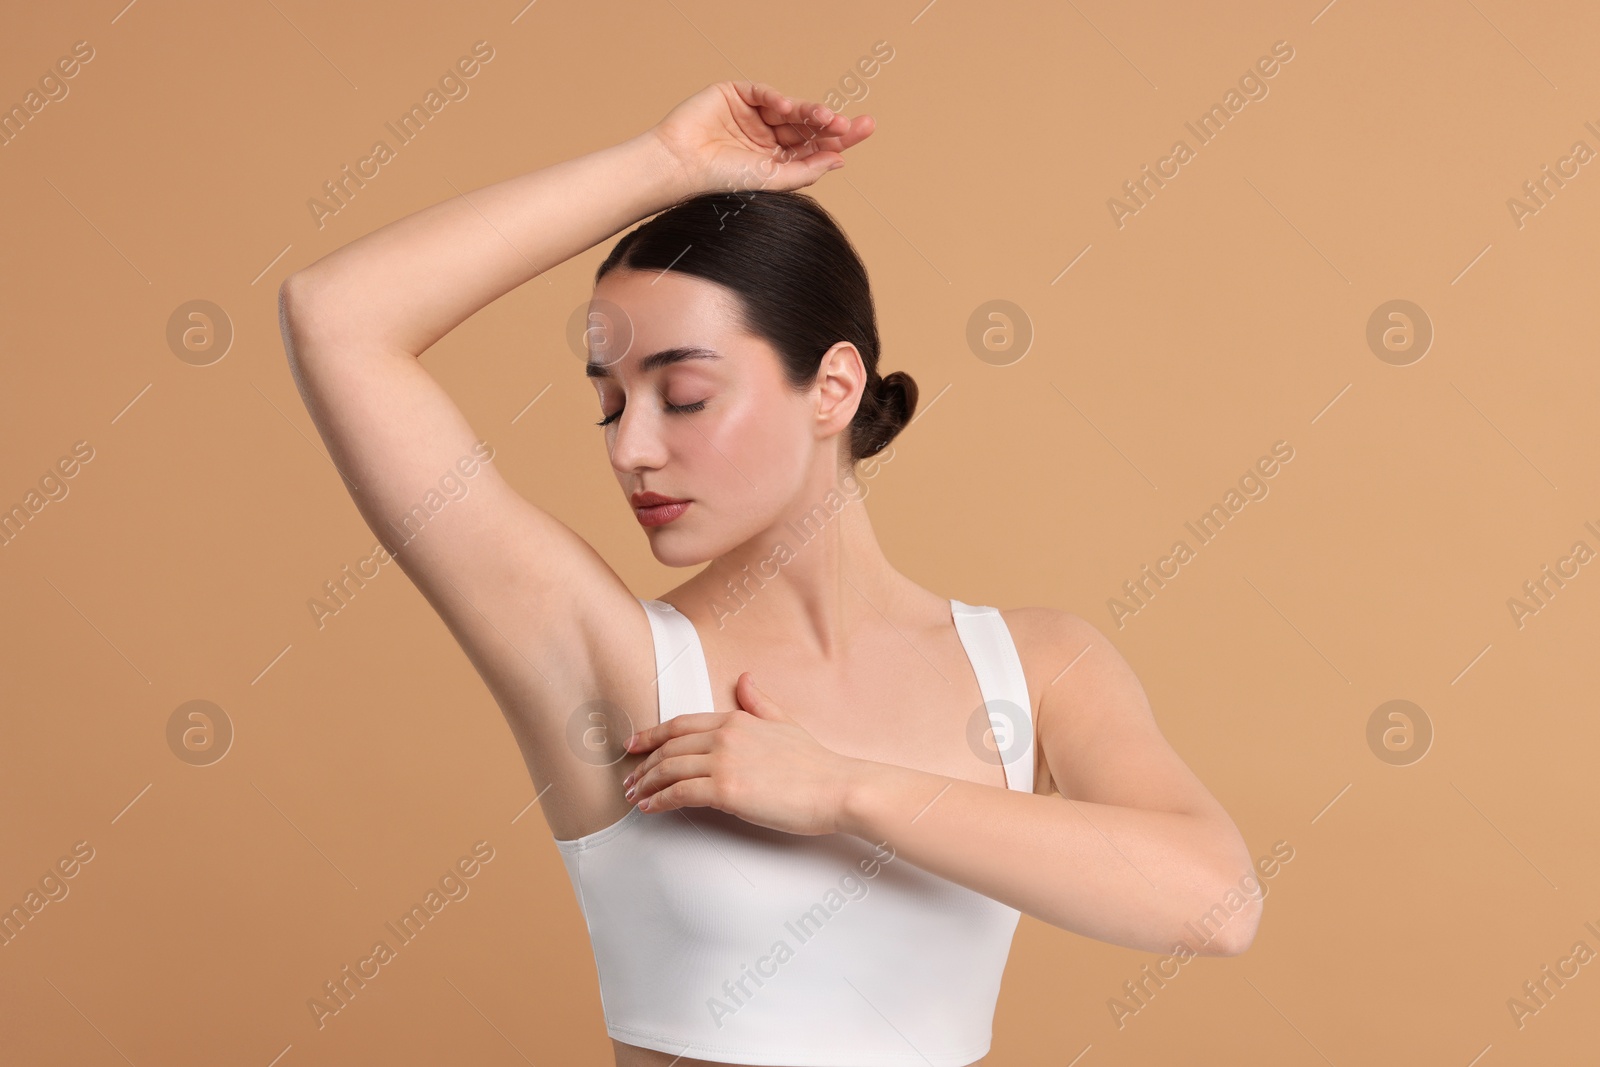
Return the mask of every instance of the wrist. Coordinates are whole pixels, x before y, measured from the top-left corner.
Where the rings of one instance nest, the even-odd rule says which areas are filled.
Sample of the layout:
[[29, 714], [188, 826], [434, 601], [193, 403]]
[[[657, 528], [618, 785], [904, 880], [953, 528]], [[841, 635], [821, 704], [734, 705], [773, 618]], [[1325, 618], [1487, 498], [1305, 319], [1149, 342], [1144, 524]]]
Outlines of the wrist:
[[876, 776], [874, 772], [882, 766], [873, 761], [847, 757], [841, 768], [838, 805], [835, 817], [835, 831], [865, 838], [871, 833], [869, 814]]
[[624, 143], [635, 156], [639, 170], [648, 180], [655, 197], [664, 208], [701, 191], [686, 163], [669, 149], [655, 128], [651, 127]]

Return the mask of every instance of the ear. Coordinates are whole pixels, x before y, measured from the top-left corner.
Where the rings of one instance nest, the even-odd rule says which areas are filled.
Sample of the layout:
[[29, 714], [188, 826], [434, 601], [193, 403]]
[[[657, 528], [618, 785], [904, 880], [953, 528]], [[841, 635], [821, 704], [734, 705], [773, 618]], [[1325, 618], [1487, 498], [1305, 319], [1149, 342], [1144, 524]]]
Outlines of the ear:
[[816, 385], [818, 392], [817, 427], [820, 436], [830, 436], [847, 430], [859, 408], [867, 377], [862, 356], [852, 343], [842, 341], [835, 344], [823, 355], [817, 372]]

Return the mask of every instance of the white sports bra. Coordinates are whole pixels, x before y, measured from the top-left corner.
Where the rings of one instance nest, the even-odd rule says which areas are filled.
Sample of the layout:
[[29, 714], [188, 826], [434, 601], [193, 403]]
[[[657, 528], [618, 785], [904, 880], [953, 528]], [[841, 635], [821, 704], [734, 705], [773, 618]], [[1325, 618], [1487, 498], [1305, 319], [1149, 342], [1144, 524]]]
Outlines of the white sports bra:
[[[557, 840], [592, 941], [607, 1033], [622, 1042], [704, 1060], [795, 1067], [965, 1067], [987, 1054], [1002, 975], [1020, 913], [1015, 909], [894, 857], [893, 841], [871, 843], [847, 834], [797, 835], [775, 831], [705, 806], [651, 814], [634, 807], [617, 823], [577, 839]], [[952, 618], [978, 680], [1009, 789], [1033, 791], [1032, 706], [1016, 648], [998, 610], [951, 600]], [[641, 599], [651, 625], [659, 683], [659, 718], [714, 709], [704, 652], [692, 622], [664, 601]]]

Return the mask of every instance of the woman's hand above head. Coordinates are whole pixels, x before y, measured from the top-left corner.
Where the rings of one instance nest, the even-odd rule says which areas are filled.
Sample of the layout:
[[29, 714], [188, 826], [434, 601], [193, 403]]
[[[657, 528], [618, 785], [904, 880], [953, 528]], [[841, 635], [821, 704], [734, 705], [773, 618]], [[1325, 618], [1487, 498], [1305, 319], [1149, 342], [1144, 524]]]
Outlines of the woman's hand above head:
[[739, 711], [683, 714], [636, 734], [627, 747], [630, 753], [650, 753], [624, 782], [630, 798], [649, 815], [686, 807], [711, 807], [757, 825], [793, 834], [817, 835], [837, 832], [854, 770], [862, 762], [827, 749], [755, 686], [750, 672], [742, 673], [736, 686]]
[[808, 186], [834, 165], [843, 165], [843, 151], [872, 134], [875, 120], [865, 115], [850, 119], [816, 103], [794, 99], [761, 82], [725, 81], [709, 85], [674, 107], [650, 132], [661, 144], [681, 186], [691, 194], [728, 190], [790, 191]]

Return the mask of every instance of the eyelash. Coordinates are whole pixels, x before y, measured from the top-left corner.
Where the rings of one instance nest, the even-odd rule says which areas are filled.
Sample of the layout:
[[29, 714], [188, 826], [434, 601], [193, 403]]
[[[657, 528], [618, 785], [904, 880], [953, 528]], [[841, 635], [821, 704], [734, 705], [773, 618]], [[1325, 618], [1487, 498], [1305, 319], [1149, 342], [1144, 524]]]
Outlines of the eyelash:
[[[668, 411], [673, 413], [686, 414], [698, 412], [705, 407], [707, 401], [703, 400], [691, 404], [683, 405], [666, 405]], [[595, 424], [600, 427], [604, 427], [619, 418], [623, 409], [619, 409], [616, 413], [606, 417]]]

